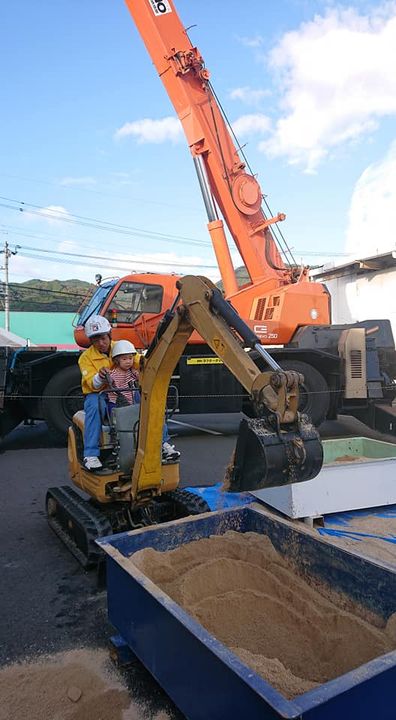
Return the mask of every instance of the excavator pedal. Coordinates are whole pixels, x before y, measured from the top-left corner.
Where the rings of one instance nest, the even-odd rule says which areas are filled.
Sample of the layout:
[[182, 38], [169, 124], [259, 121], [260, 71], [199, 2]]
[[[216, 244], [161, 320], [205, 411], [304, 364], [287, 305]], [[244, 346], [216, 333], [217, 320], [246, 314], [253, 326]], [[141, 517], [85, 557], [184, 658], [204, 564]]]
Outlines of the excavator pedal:
[[267, 418], [243, 419], [240, 424], [233, 465], [227, 473], [226, 489], [231, 492], [255, 491], [260, 489], [281, 486], [313, 479], [320, 471], [323, 464], [323, 449], [318, 432], [306, 416], [300, 416], [299, 421], [288, 426], [284, 426], [280, 429], [274, 430]]

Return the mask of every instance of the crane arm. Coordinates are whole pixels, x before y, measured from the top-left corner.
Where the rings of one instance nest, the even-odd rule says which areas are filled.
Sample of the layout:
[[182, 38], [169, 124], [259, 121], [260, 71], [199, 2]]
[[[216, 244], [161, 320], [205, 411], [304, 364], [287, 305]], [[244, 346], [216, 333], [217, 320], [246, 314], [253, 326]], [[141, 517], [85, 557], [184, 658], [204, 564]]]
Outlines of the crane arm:
[[[230, 305], [211, 281], [203, 277], [187, 276], [177, 281], [179, 305], [166, 318], [145, 358], [141, 381], [141, 407], [138, 445], [132, 477], [132, 497], [136, 499], [161, 490], [161, 451], [163, 426], [168, 388], [173, 371], [183, 352], [193, 330], [197, 330], [214, 352], [235, 376], [251, 397], [257, 418], [242, 421], [236, 449], [235, 462], [230, 481], [230, 489], [234, 491], [248, 490], [297, 482], [315, 477], [323, 462], [322, 448], [317, 432], [307, 420], [300, 418], [298, 410], [300, 374], [293, 372], [284, 372], [260, 344], [259, 340]], [[273, 369], [262, 373], [245, 350], [244, 346], [259, 348], [265, 358]]]
[[275, 218], [266, 218], [262, 210], [262, 192], [256, 178], [248, 172], [227, 126], [209, 80], [209, 73], [199, 50], [193, 46], [171, 0], [126, 0], [127, 5], [182, 125], [194, 160], [209, 219], [208, 226], [227, 295], [237, 291], [238, 287], [222, 222], [218, 217], [214, 197], [253, 283], [268, 278], [274, 278], [280, 286], [293, 282], [292, 271], [285, 267], [270, 231], [270, 224], [284, 219], [285, 215], [279, 215]]

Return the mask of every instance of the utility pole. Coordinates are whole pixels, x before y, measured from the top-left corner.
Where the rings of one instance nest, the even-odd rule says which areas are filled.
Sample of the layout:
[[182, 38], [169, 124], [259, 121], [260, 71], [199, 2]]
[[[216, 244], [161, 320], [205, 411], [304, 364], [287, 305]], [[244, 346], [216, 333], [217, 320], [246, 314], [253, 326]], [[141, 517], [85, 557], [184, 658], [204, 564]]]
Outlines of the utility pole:
[[5, 330], [8, 331], [10, 330], [10, 318], [9, 277], [9, 260], [12, 255], [16, 255], [18, 246], [16, 246], [14, 251], [10, 251], [9, 245], [7, 241], [4, 241], [4, 249], [0, 251], [0, 253], [4, 253], [4, 267], [3, 267], [5, 275], [4, 292], [4, 300], [5, 322]]

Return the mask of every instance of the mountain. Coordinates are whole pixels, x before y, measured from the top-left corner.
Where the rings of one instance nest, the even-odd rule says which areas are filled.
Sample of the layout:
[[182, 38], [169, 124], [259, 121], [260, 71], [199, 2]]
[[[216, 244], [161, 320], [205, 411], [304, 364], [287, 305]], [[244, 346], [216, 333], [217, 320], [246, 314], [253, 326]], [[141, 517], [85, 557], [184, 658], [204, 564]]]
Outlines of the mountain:
[[[10, 311], [50, 312], [76, 312], [86, 296], [94, 291], [97, 286], [87, 282], [75, 279], [46, 281], [38, 279], [34, 279], [19, 283], [10, 282]], [[249, 278], [246, 268], [242, 266], [236, 269], [236, 274], [239, 287], [248, 282]], [[0, 302], [4, 292], [0, 282]], [[222, 289], [222, 280], [216, 284]]]
[[87, 294], [91, 294], [96, 286], [90, 283], [76, 279], [45, 281], [38, 279], [33, 279], [20, 283], [10, 283], [10, 311], [52, 312], [76, 312]]
[[[240, 288], [245, 284], [247, 284], [250, 280], [250, 279], [249, 275], [245, 266], [241, 266], [235, 269], [235, 270], [238, 286]], [[220, 280], [215, 284], [222, 290], [223, 290], [223, 284], [222, 280]]]

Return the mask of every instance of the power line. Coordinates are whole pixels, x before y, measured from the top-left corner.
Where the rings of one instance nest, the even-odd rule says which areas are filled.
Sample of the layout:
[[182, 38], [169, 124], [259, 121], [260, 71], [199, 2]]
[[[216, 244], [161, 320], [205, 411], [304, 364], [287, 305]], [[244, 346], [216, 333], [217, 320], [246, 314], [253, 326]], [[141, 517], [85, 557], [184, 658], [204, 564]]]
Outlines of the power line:
[[[159, 241], [172, 242], [179, 244], [188, 244], [202, 246], [208, 246], [211, 242], [203, 241], [189, 237], [151, 231], [131, 226], [122, 225], [106, 221], [70, 213], [55, 212], [34, 204], [9, 198], [4, 196], [0, 196], [0, 200], [4, 201], [0, 206], [9, 209], [20, 212], [25, 212], [45, 218], [92, 228], [103, 231], [112, 232], [123, 235], [144, 237], [146, 239], [151, 238]], [[6, 203], [14, 203], [14, 205], [10, 205]]]
[[[126, 200], [130, 203], [141, 203], [172, 208], [179, 208], [177, 204], [170, 203], [146, 198], [135, 197], [130, 195], [121, 195], [85, 187], [81, 184], [75, 184], [71, 183], [50, 181], [41, 179], [21, 176], [5, 173], [0, 173], [0, 176], [32, 183], [37, 183], [49, 186], [60, 188], [64, 190], [74, 190], [79, 192], [83, 192], [122, 200]], [[202, 214], [202, 208], [187, 206], [183, 206], [191, 212]]]
[[[27, 252], [24, 250], [19, 250], [20, 257], [24, 257], [42, 261], [54, 264], [67, 264], [76, 266], [76, 262], [71, 259], [60, 257], [45, 257], [32, 252]], [[88, 267], [93, 271], [98, 268], [107, 270], [112, 269], [127, 275], [133, 274], [133, 272], [110, 262], [110, 258], [105, 258], [106, 264], [103, 264], [103, 261], [95, 262], [95, 266], [91, 263], [87, 263], [80, 260], [78, 262], [78, 267]], [[147, 263], [143, 260], [136, 264], [144, 265]], [[160, 262], [153, 262], [154, 265], [159, 265], [166, 264]], [[144, 270], [139, 270], [137, 274], [145, 274]], [[166, 265], [174, 266], [173, 262]], [[217, 269], [217, 265], [212, 267]], [[197, 267], [206, 267], [204, 266], [194, 266]], [[188, 265], [183, 266], [188, 268]]]
[[[0, 225], [13, 233], [11, 234], [32, 239], [45, 240], [50, 239], [55, 241], [59, 241], [59, 237], [53, 234], [44, 232], [36, 233], [29, 233], [21, 232], [18, 226], [3, 223]], [[297, 249], [293, 247], [293, 252], [298, 255], [322, 257], [351, 257], [351, 254], [346, 252], [337, 252], [331, 251], [327, 252], [308, 249]], [[84, 248], [91, 249], [92, 244], [97, 245], [97, 242], [85, 245], [81, 243], [89, 243], [87, 240], [81, 241], [78, 239], [70, 239], [72, 240], [63, 239], [63, 243], [69, 242], [74, 243], [78, 243], [79, 248]], [[159, 261], [158, 262], [142, 260], [142, 262], [149, 264], [165, 264]], [[217, 268], [217, 265], [203, 265], [197, 264], [197, 267], [202, 267]], [[140, 260], [133, 258], [128, 258], [125, 262], [137, 261], [135, 262], [140, 262]], [[56, 250], [50, 252], [61, 254], [65, 251], [54, 251]], [[188, 267], [193, 267], [186, 263], [181, 264], [182, 265]], [[85, 253], [83, 257], [88, 257]], [[91, 256], [95, 258], [100, 256]]]
[[[211, 265], [183, 262], [181, 263], [176, 261], [170, 262], [158, 260], [159, 261], [149, 261], [143, 258], [132, 258], [114, 258], [115, 262], [131, 264], [135, 263], [149, 265], [161, 265], [173, 267], [189, 267], [217, 269], [217, 265]], [[20, 248], [24, 250], [26, 249], [50, 254], [55, 254], [63, 256], [81, 258], [87, 258], [97, 260], [102, 260], [109, 262], [112, 258], [108, 257], [70, 252], [45, 249], [31, 246], [22, 246], [21, 244]]]
[[[74, 260], [63, 258], [56, 258], [44, 257], [40, 255], [24, 251], [20, 251], [20, 256], [38, 260], [51, 263], [63, 264], [67, 264], [75, 266], [76, 264]], [[91, 263], [86, 263], [82, 261], [79, 261], [78, 266], [88, 267], [93, 271], [98, 268], [105, 269], [111, 269], [120, 271], [123, 270], [128, 275], [127, 271], [119, 266], [112, 265], [111, 263], [104, 264], [100, 262], [94, 265]]]
[[[141, 258], [137, 257], [125, 256], [125, 258], [122, 257], [116, 258], [117, 262], [124, 262], [130, 265], [135, 262], [144, 265], [164, 265], [184, 267], [209, 268], [217, 268], [217, 265], [210, 265], [197, 263], [194, 257], [194, 262], [187, 262], [189, 258], [186, 256], [186, 262], [177, 262], [179, 261], [170, 262], [158, 260], [148, 260], [144, 257]], [[16, 227], [8, 224], [2, 224], [0, 227], [4, 227], [14, 235], [26, 238], [43, 241], [48, 243], [49, 239], [55, 242], [59, 242], [59, 237], [46, 233], [41, 234], [20, 232], [19, 229], [13, 229]], [[97, 247], [99, 243], [95, 242], [90, 245], [83, 245], [86, 241], [64, 239], [61, 243], [68, 243], [78, 244], [78, 249], [83, 249], [92, 250], [92, 246]], [[37, 248], [38, 251], [61, 255], [68, 255], [67, 251], [57, 250], [48, 250], [48, 248]], [[94, 259], [104, 259], [107, 261], [111, 258], [94, 255], [88, 255], [85, 253], [79, 257], [90, 257]], [[33, 246], [24, 246], [24, 247], [33, 249]]]
[[57, 290], [42, 288], [35, 287], [30, 285], [26, 285], [15, 283], [9, 283], [9, 287], [15, 292], [23, 291], [24, 292], [39, 292], [59, 295], [63, 295], [72, 298], [77, 298], [75, 297], [85, 298], [89, 291], [94, 289], [93, 285], [87, 288], [87, 293], [83, 294], [84, 293], [69, 292], [61, 290]]
[[[130, 269], [123, 267], [119, 264], [113, 264], [110, 258], [104, 258], [103, 260], [95, 261], [95, 264], [78, 260], [78, 266], [81, 266], [91, 268], [93, 271], [98, 268], [107, 270], [111, 269], [122, 273], [126, 275], [133, 274]], [[22, 257], [34, 259], [54, 264], [67, 264], [76, 266], [75, 260], [62, 257], [48, 257], [21, 249], [18, 254]], [[134, 263], [137, 265], [147, 265], [145, 264], [174, 267], [176, 263], [168, 263], [159, 261], [147, 263], [143, 260], [137, 261], [132, 260], [128, 262], [130, 266]], [[200, 265], [190, 266], [187, 264], [182, 264], [178, 267], [194, 267], [192, 268], [211, 267], [217, 270], [217, 266], [210, 266]], [[128, 261], [115, 261], [119, 263], [123, 262], [125, 263]], [[144, 274], [144, 269], [138, 272]], [[80, 255], [79, 257], [85, 257]]]

